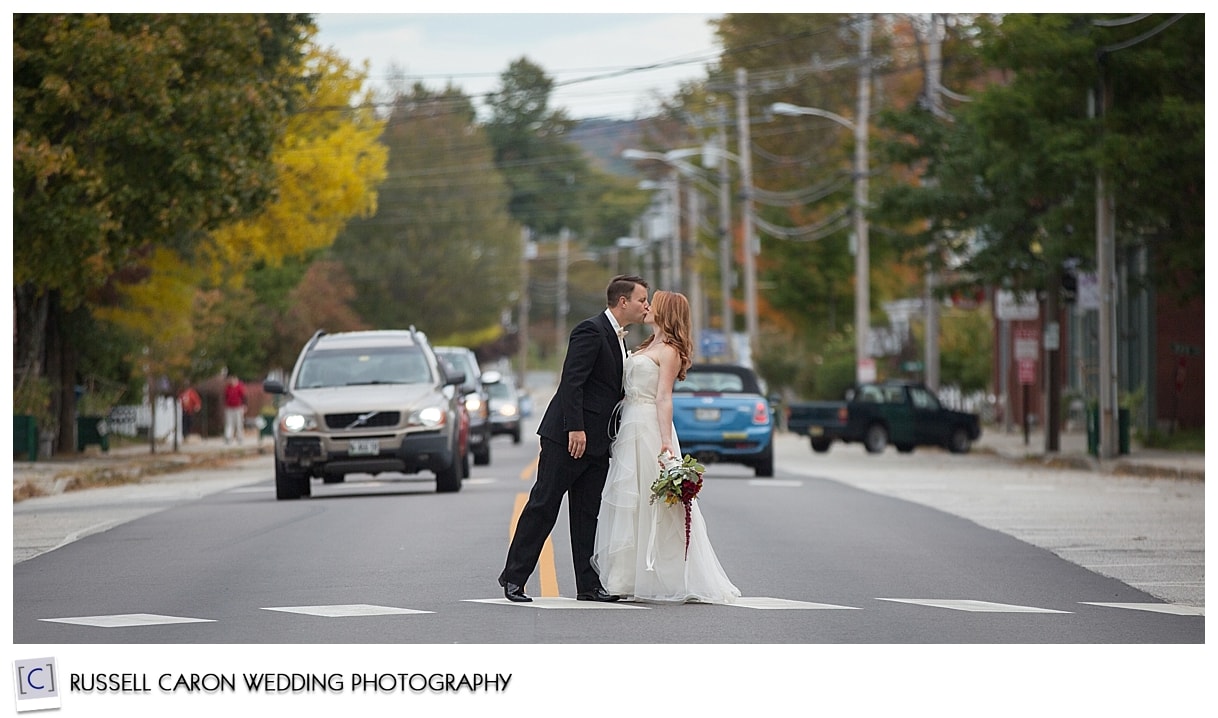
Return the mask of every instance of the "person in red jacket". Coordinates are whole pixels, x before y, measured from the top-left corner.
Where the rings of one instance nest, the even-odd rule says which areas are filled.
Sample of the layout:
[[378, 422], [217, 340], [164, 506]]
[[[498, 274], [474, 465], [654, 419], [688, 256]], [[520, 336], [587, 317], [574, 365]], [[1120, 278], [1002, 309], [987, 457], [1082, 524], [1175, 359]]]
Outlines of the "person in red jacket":
[[247, 402], [245, 386], [237, 376], [231, 374], [226, 385], [224, 397], [225, 409], [225, 430], [224, 439], [226, 444], [231, 443], [234, 437], [238, 444], [243, 442], [245, 410]]
[[184, 440], [191, 433], [194, 428], [194, 418], [202, 408], [202, 401], [200, 396], [196, 390], [192, 387], [188, 387], [179, 395], [179, 399], [182, 413], [183, 423], [183, 428], [182, 432]]

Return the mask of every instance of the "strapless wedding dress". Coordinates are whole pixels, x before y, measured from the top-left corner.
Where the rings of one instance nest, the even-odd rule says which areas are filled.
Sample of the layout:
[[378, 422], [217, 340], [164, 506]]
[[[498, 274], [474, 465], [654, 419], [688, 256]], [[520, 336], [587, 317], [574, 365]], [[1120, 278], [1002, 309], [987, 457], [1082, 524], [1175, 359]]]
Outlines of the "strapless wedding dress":
[[[729, 580], [712, 548], [698, 503], [703, 500], [714, 500], [713, 486], [703, 487], [709, 498], [692, 500], [688, 557], [686, 551], [684, 504], [649, 503], [651, 483], [659, 476], [658, 458], [661, 442], [655, 402], [660, 368], [648, 355], [636, 354], [626, 359], [624, 374], [625, 397], [621, 407], [621, 424], [612, 446], [611, 463], [602, 497], [592, 562], [606, 591], [642, 601], [730, 603], [740, 596], [740, 591]], [[673, 430], [674, 453], [682, 456]]]

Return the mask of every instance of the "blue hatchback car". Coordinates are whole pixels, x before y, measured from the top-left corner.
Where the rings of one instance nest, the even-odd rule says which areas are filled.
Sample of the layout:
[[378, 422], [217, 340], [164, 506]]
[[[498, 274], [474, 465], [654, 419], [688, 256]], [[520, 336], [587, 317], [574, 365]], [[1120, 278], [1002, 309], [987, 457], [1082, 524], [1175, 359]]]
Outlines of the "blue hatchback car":
[[769, 401], [764, 395], [756, 374], [749, 368], [735, 365], [695, 364], [688, 369], [686, 379], [675, 382], [673, 390], [673, 420], [682, 452], [694, 456], [704, 463], [718, 462], [743, 464], [752, 467], [757, 477], [773, 477], [774, 420]]

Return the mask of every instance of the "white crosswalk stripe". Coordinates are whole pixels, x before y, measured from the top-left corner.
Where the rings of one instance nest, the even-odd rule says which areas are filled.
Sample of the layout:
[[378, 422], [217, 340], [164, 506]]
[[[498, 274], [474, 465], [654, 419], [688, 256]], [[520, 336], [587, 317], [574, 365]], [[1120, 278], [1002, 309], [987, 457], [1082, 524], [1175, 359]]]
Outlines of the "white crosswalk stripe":
[[1058, 613], [1067, 614], [1072, 612], [1035, 607], [964, 599], [913, 599], [879, 598], [878, 600], [911, 604], [962, 611], [979, 612], [1039, 613]]
[[[493, 598], [461, 599], [462, 602], [548, 610], [649, 610], [657, 608], [678, 608], [680, 604], [659, 604], [629, 600], [614, 602], [579, 601], [568, 597], [534, 597], [532, 602], [516, 603], [500, 597]], [[436, 611], [370, 604], [336, 604], [327, 605], [262, 607], [261, 610], [327, 618], [425, 615]], [[967, 612], [1069, 614], [1074, 612], [1041, 607], [965, 599], [875, 598], [875, 600], [928, 608]], [[215, 623], [215, 619], [140, 613], [37, 619], [46, 622], [108, 628], [116, 628], [195, 623]], [[770, 597], [742, 597], [732, 604], [724, 604], [723, 608], [744, 608], [761, 610], [866, 610], [864, 606], [852, 606]], [[1156, 603], [1084, 602], [1079, 605], [1152, 612], [1180, 616], [1204, 616], [1204, 608], [1178, 604]]]

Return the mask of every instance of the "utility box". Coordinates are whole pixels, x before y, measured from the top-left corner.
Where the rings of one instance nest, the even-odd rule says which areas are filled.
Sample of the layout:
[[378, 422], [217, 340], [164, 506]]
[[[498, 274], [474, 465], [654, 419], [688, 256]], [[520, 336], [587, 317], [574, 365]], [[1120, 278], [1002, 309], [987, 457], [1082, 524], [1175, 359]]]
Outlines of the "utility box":
[[[1086, 426], [1087, 430], [1087, 442], [1088, 452], [1094, 456], [1099, 456], [1099, 408], [1094, 406], [1088, 409]], [[1118, 454], [1127, 456], [1130, 452], [1130, 411], [1126, 408], [1118, 408]]]
[[108, 432], [104, 416], [78, 416], [76, 422], [76, 432], [77, 436], [76, 447], [78, 452], [83, 451], [86, 446], [97, 445], [105, 452], [109, 451]]
[[21, 457], [31, 462], [36, 461], [38, 457], [38, 447], [39, 435], [36, 417], [28, 415], [14, 415], [14, 438], [13, 449], [15, 458]]

